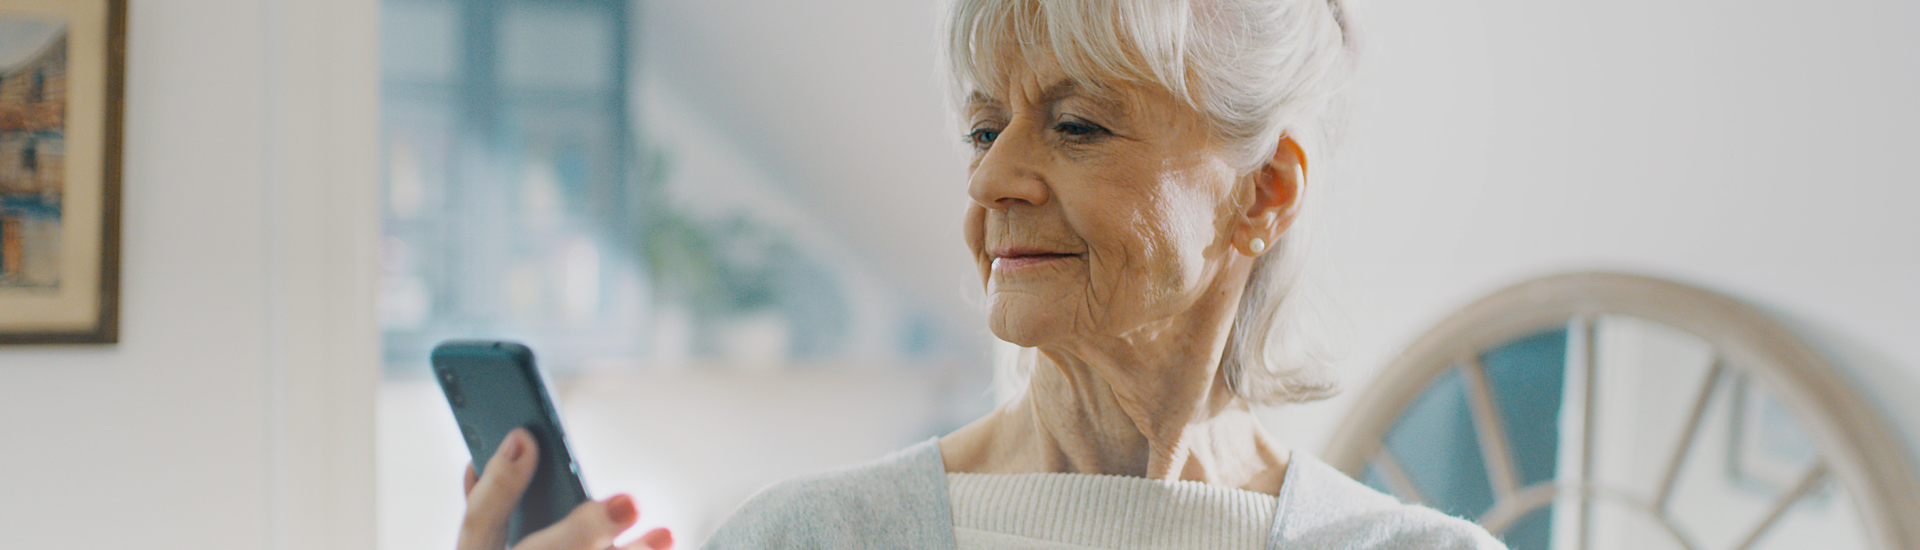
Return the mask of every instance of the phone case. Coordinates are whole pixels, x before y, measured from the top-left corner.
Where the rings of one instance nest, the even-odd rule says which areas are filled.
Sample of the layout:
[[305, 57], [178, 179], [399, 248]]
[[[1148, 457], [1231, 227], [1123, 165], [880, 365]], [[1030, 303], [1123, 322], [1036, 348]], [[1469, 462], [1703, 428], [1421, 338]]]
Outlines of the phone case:
[[432, 368], [462, 432], [477, 472], [484, 472], [485, 464], [511, 429], [526, 427], [538, 442], [539, 460], [534, 476], [509, 521], [509, 545], [559, 520], [588, 499], [577, 465], [573, 459], [556, 410], [546, 390], [529, 347], [513, 342], [463, 340], [443, 342], [431, 352]]

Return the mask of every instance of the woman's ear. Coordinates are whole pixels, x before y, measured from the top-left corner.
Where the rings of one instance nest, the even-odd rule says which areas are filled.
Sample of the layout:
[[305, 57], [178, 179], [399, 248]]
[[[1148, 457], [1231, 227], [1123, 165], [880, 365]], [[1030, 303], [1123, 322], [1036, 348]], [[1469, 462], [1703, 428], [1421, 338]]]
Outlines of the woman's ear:
[[1306, 156], [1300, 145], [1289, 136], [1282, 135], [1269, 161], [1250, 174], [1252, 199], [1244, 213], [1245, 233], [1235, 245], [1251, 256], [1258, 256], [1269, 245], [1277, 241], [1291, 225], [1296, 216], [1305, 184]]

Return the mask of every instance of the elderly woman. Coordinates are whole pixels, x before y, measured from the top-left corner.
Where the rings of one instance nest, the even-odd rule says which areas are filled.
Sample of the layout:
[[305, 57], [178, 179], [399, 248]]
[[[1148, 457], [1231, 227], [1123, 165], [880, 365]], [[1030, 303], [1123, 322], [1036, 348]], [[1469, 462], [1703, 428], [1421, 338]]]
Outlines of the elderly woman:
[[[1325, 397], [1333, 387], [1294, 290], [1301, 271], [1310, 160], [1323, 148], [1328, 108], [1349, 77], [1352, 53], [1339, 3], [1328, 0], [957, 0], [948, 25], [952, 79], [972, 152], [964, 233], [986, 291], [991, 332], [1023, 350], [1005, 376], [1025, 377], [1025, 391], [974, 423], [867, 465], [775, 485], [751, 499], [713, 535], [712, 548], [1498, 548], [1500, 544], [1470, 523], [1378, 494], [1310, 456], [1293, 452], [1263, 431], [1250, 407]], [[531, 467], [530, 439], [516, 433], [483, 479], [470, 480], [470, 510], [461, 548], [499, 548], [499, 529]], [[521, 548], [603, 548], [638, 516], [631, 499], [620, 496], [584, 505], [565, 521], [524, 541]], [[633, 546], [666, 547], [671, 535], [655, 530]]]

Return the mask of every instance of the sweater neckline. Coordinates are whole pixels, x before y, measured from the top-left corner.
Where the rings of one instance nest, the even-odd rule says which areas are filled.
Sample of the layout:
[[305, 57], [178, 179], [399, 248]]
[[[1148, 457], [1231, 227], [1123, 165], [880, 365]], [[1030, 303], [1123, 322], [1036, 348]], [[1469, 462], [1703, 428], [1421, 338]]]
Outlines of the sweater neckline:
[[1250, 550], [1266, 548], [1279, 498], [1273, 495], [1193, 481], [1160, 480], [1118, 475], [1055, 473], [997, 474], [948, 473], [947, 478], [953, 524], [963, 548], [976, 541], [982, 546], [1059, 547], [1123, 550], [1156, 548], [1175, 549], [1221, 548]]

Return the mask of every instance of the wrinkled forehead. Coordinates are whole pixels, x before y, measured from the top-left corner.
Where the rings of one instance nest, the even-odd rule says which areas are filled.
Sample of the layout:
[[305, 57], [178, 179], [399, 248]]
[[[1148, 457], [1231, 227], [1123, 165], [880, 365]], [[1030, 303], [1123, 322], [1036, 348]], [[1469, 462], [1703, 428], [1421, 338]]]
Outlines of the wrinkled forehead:
[[1036, 54], [1032, 57], [1021, 58], [1001, 65], [1002, 70], [992, 78], [966, 89], [960, 105], [963, 113], [984, 110], [1008, 109], [1016, 104], [1049, 105], [1071, 98], [1090, 100], [1096, 103], [1111, 106], [1129, 102], [1127, 92], [1138, 92], [1142, 86], [1132, 83], [1119, 83], [1097, 77], [1069, 75], [1060, 70], [1047, 54]]
[[1070, 98], [1080, 98], [1091, 99], [1095, 105], [1119, 111], [1126, 102], [1110, 95], [1096, 95], [1090, 92], [1082, 93], [1080, 84], [1070, 79], [1058, 79], [1046, 84], [1030, 80], [1016, 85], [1005, 87], [1005, 91], [997, 93], [981, 90], [972, 91], [961, 104], [959, 113], [964, 117], [976, 117], [986, 115], [1011, 116], [1012, 112], [1022, 108], [1050, 109], [1054, 105]]
[[954, 97], [963, 111], [980, 100], [1007, 101], [1018, 78], [1044, 74], [1040, 87], [1052, 87], [1057, 79], [1071, 82], [1077, 94], [1112, 98], [1119, 88], [1134, 86], [1159, 88], [1192, 105], [1184, 59], [1189, 10], [1185, 2], [1174, 0], [956, 0], [949, 28], [949, 60]]

